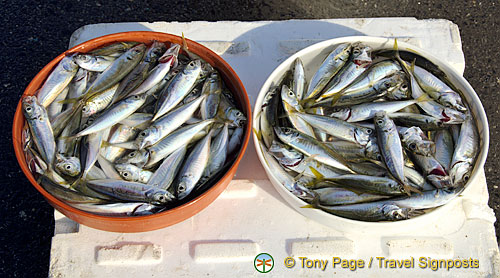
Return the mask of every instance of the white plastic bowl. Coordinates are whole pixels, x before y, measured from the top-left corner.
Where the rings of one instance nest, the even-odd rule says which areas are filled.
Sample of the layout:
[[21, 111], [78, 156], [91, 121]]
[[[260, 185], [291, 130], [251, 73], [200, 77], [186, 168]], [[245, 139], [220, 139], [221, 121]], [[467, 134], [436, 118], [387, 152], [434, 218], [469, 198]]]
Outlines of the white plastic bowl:
[[[283, 198], [295, 209], [304, 216], [342, 232], [357, 232], [362, 233], [392, 231], [390, 232], [410, 231], [429, 223], [435, 223], [450, 213], [454, 213], [446, 208], [456, 199], [445, 205], [420, 216], [407, 220], [391, 222], [369, 222], [353, 220], [333, 215], [317, 209], [303, 208], [307, 203], [296, 197], [291, 193], [275, 178], [272, 170], [267, 164], [258, 143], [255, 144], [257, 154], [272, 184]], [[253, 127], [257, 131], [259, 131], [259, 112], [266, 93], [272, 85], [276, 84], [282, 75], [291, 68], [295, 59], [300, 58], [304, 64], [306, 79], [308, 81], [319, 67], [323, 60], [338, 44], [350, 42], [361, 42], [375, 50], [387, 49], [392, 50], [394, 46], [394, 39], [389, 38], [362, 36], [351, 36], [338, 38], [321, 42], [308, 47], [291, 56], [277, 67], [268, 78], [261, 89], [255, 105]], [[426, 58], [437, 66], [446, 74], [449, 80], [463, 95], [470, 108], [478, 128], [480, 139], [480, 151], [471, 175], [462, 196], [471, 194], [467, 187], [478, 180], [478, 174], [483, 167], [487, 156], [489, 141], [489, 131], [487, 118], [479, 98], [468, 82], [448, 64], [429, 53], [410, 44], [398, 41], [398, 49], [415, 52]], [[259, 142], [254, 131], [253, 138], [255, 142]]]

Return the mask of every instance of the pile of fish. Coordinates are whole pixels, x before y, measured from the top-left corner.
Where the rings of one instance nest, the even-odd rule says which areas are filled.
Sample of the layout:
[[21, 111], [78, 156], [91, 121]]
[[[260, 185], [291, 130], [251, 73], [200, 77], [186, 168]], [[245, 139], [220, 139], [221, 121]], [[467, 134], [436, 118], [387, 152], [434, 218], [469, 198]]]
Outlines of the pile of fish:
[[[410, 52], [398, 51], [396, 41], [394, 50], [372, 51], [370, 47], [358, 42], [337, 45], [327, 56], [310, 80], [306, 80], [303, 62], [298, 58], [277, 83], [272, 85], [265, 97], [258, 116], [260, 126], [255, 131], [265, 159], [275, 178], [296, 196], [309, 203], [306, 207], [317, 208], [332, 214], [351, 219], [366, 221], [390, 221], [407, 219], [444, 204], [458, 195], [464, 188], [472, 171], [479, 148], [478, 132], [470, 111], [460, 95], [446, 79], [437, 77], [439, 70], [423, 57]], [[426, 68], [417, 66], [412, 58], [436, 72], [431, 74]], [[407, 62], [400, 57], [408, 57]]]
[[246, 117], [236, 106], [233, 95], [226, 87], [219, 73], [206, 62], [187, 48], [185, 40], [183, 46], [155, 41], [148, 45], [135, 42], [120, 42], [94, 50], [88, 53], [75, 53], [66, 55], [53, 70], [35, 96], [27, 96], [22, 99], [22, 108], [26, 121], [23, 133], [23, 146], [30, 171], [39, 177], [38, 182], [52, 195], [76, 208], [101, 215], [118, 216], [148, 215], [177, 206], [194, 198], [205, 191], [218, 181], [235, 159], [242, 140]]

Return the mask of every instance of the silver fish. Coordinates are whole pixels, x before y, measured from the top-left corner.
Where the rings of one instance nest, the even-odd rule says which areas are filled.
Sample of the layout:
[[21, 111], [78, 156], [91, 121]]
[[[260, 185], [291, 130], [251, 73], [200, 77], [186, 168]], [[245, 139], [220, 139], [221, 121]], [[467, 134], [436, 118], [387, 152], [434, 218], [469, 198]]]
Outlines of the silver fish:
[[132, 114], [143, 105], [146, 100], [144, 95], [140, 96], [136, 95], [129, 97], [111, 107], [103, 113], [89, 126], [75, 135], [75, 137], [87, 135], [97, 132], [110, 127], [118, 123]]
[[106, 159], [113, 163], [119, 158], [127, 151], [126, 149], [114, 146], [111, 144], [126, 142], [133, 139], [139, 131], [135, 128], [124, 125], [119, 125], [112, 128], [110, 136], [108, 142], [111, 145], [105, 146], [100, 150], [100, 154]]
[[69, 88], [67, 87], [63, 89], [63, 90], [47, 108], [47, 111], [50, 119], [53, 119], [62, 111], [64, 104], [60, 102], [64, 100], [68, 97], [67, 96], [69, 91]]
[[148, 76], [138, 87], [128, 94], [128, 96], [133, 95], [140, 95], [144, 93], [150, 89], [164, 78], [170, 70], [171, 68], [176, 66], [177, 60], [177, 56], [180, 49], [180, 45], [176, 44], [172, 44], [168, 50], [158, 59], [159, 64], [154, 68], [151, 71]]
[[319, 204], [328, 206], [339, 205], [344, 205], [362, 203], [376, 201], [384, 199], [389, 198], [388, 196], [379, 195], [368, 193], [363, 192], [363, 193], [352, 191], [344, 188], [330, 187], [312, 190], [319, 196]]
[[352, 48], [351, 44], [340, 44], [323, 60], [322, 64], [312, 78], [309, 84], [307, 91], [302, 99], [311, 99], [317, 96], [325, 87], [328, 83], [343, 67], [347, 62], [349, 58]]
[[150, 158], [150, 153], [148, 150], [144, 149], [142, 150], [136, 150], [129, 153], [123, 156], [123, 157], [116, 161], [116, 163], [128, 164], [132, 164], [137, 166], [140, 167], [144, 167], [149, 160]]
[[68, 85], [76, 74], [78, 69], [78, 65], [74, 61], [72, 56], [65, 56], [58, 64], [47, 78], [37, 94], [38, 101], [42, 106], [47, 107], [54, 101], [57, 97]]
[[32, 135], [32, 139], [40, 154], [42, 159], [47, 163], [49, 171], [52, 169], [55, 158], [56, 145], [52, 129], [46, 109], [38, 101], [36, 97], [32, 96], [27, 96], [22, 99], [22, 103], [23, 113], [28, 123]]
[[121, 55], [128, 50], [133, 47], [139, 44], [138, 42], [118, 42], [101, 48], [95, 49], [89, 52], [90, 54], [95, 55], [107, 56], [116, 57]]
[[207, 165], [209, 160], [210, 152], [211, 135], [209, 134], [198, 142], [193, 149], [186, 159], [183, 166], [179, 172], [179, 181], [176, 190], [177, 196], [179, 200], [183, 199], [191, 193], [198, 182], [202, 176], [203, 172]]
[[350, 59], [338, 74], [333, 77], [321, 94], [317, 101], [330, 97], [339, 93], [345, 89], [349, 85], [353, 82], [371, 65], [372, 60], [370, 56], [371, 48], [367, 46], [364, 46], [359, 43], [352, 46], [352, 56]]
[[350, 188], [381, 195], [401, 195], [407, 193], [406, 189], [396, 181], [390, 178], [384, 177], [378, 177], [363, 175], [347, 174], [349, 175], [342, 175], [328, 179], [328, 181], [332, 181], [338, 186]]
[[297, 151], [290, 149], [283, 145], [277, 142], [273, 142], [269, 150], [269, 151], [284, 168], [291, 170], [309, 177], [316, 178], [333, 178], [347, 173], [325, 165], [311, 159], [305, 158], [303, 154]]
[[103, 140], [109, 136], [109, 128], [93, 133], [87, 136], [83, 140], [81, 149], [82, 155], [82, 161], [85, 161], [82, 174], [82, 179], [86, 180], [85, 179], [87, 175], [90, 170], [94, 165], [97, 160], [101, 146]]
[[197, 78], [200, 74], [201, 70], [201, 64], [200, 60], [196, 60], [189, 63], [179, 74], [175, 76], [171, 83], [166, 87], [165, 92], [166, 98], [159, 103], [159, 107], [158, 112], [154, 115], [153, 120], [154, 121], [174, 108], [178, 104], [182, 101], [184, 97], [188, 94], [193, 87]]
[[210, 119], [215, 117], [217, 113], [220, 101], [222, 89], [222, 82], [220, 77], [217, 72], [213, 72], [205, 81], [202, 89], [202, 94], [207, 96], [203, 101], [200, 110], [201, 115], [203, 120]]
[[434, 117], [421, 114], [410, 113], [402, 112], [397, 112], [395, 113], [389, 113], [389, 117], [395, 121], [396, 123], [408, 126], [416, 126], [425, 131], [432, 130], [436, 130], [443, 129], [445, 126], [441, 120]]
[[159, 57], [164, 53], [166, 48], [165, 44], [157, 41], [154, 41], [148, 48], [145, 53], [143, 58], [137, 66], [124, 77], [120, 84], [114, 97], [112, 102], [114, 103], [118, 101], [127, 96], [130, 92], [136, 88], [142, 83], [156, 63]]
[[116, 164], [115, 167], [116, 169], [124, 180], [143, 183], [148, 183], [148, 182], [153, 174], [153, 172], [146, 170], [144, 170], [132, 164]]
[[305, 183], [300, 180], [296, 180], [282, 168], [274, 158], [266, 151], [261, 143], [258, 143], [261, 149], [264, 156], [265, 161], [268, 165], [271, 170], [272, 168], [272, 174], [278, 181], [280, 183], [289, 191], [296, 196], [301, 199], [309, 201], [313, 200], [315, 196], [313, 192], [305, 186]]
[[96, 80], [86, 89], [85, 96], [91, 96], [95, 93], [108, 89], [116, 84], [121, 80], [130, 72], [134, 69], [134, 68], [140, 61], [143, 56], [146, 47], [144, 44], [140, 44], [130, 49], [118, 58], [98, 76]]
[[192, 117], [195, 112], [200, 106], [202, 102], [206, 99], [206, 94], [188, 103], [178, 107], [154, 122], [147, 128], [141, 132], [140, 132], [135, 141], [138, 148], [141, 149], [152, 146], [170, 134]]
[[208, 126], [214, 122], [214, 119], [210, 119], [199, 123], [181, 128], [167, 136], [157, 143], [149, 148], [150, 158], [147, 164], [146, 163], [146, 168], [150, 168], [162, 159], [176, 150], [182, 146], [188, 143], [200, 132]]
[[335, 117], [344, 120], [348, 122], [357, 122], [372, 119], [378, 111], [384, 111], [390, 114], [398, 111], [405, 107], [419, 102], [421, 100], [408, 100], [406, 101], [399, 101], [379, 102], [365, 103], [357, 105], [352, 106], [349, 108], [345, 108], [336, 113], [329, 114], [331, 117]]
[[406, 184], [406, 179], [404, 175], [404, 163], [402, 146], [396, 126], [393, 121], [389, 118], [385, 112], [377, 112], [374, 119], [379, 147], [384, 163], [389, 171], [396, 179], [396, 180], [402, 184]]
[[305, 92], [306, 85], [305, 72], [303, 64], [300, 58], [297, 58], [294, 62], [293, 78], [292, 85], [292, 89], [296, 96], [298, 100], [302, 100]]
[[87, 204], [72, 204], [72, 206], [80, 210], [99, 215], [106, 216], [118, 217], [137, 216], [141, 216], [150, 215], [161, 210], [163, 207], [151, 204], [142, 202], [131, 202], [129, 203], [122, 203], [100, 204], [89, 203]]
[[228, 125], [229, 124], [225, 124], [222, 129], [212, 141], [210, 148], [210, 154], [208, 164], [206, 168], [206, 177], [209, 177], [215, 174], [222, 168], [226, 161], [227, 157], [227, 147], [229, 142]]
[[132, 201], [147, 202], [160, 205], [170, 203], [175, 198], [172, 194], [165, 190], [154, 186], [141, 183], [118, 180], [106, 179], [108, 180], [93, 180], [88, 182], [88, 186], [92, 189], [115, 198], [127, 201]]
[[292, 147], [309, 156], [313, 156], [314, 159], [320, 162], [335, 168], [349, 172], [353, 172], [352, 171], [342, 157], [324, 144], [309, 136], [292, 129], [286, 128], [274, 127], [275, 131], [280, 140]]
[[428, 209], [438, 207], [443, 205], [447, 203], [456, 197], [460, 194], [461, 190], [447, 190], [438, 189], [424, 192], [421, 194], [415, 194], [409, 197], [402, 198], [398, 199], [393, 199], [389, 201], [403, 208], [418, 209]]
[[[450, 123], [460, 123], [464, 121], [465, 115], [459, 111], [452, 108], [446, 107], [432, 100], [427, 100], [429, 101], [418, 102], [417, 105], [429, 115], [441, 120], [443, 122]], [[413, 72], [407, 64], [407, 63], [400, 59], [398, 53], [397, 58], [403, 67], [410, 78], [410, 85], [413, 99], [417, 99], [420, 98], [425, 95], [426, 95], [418, 83]]]
[[57, 153], [56, 157], [56, 161], [55, 168], [61, 173], [69, 176], [74, 177], [79, 175], [81, 171], [80, 159], [76, 157], [69, 157], [67, 158]]
[[449, 169], [450, 171], [450, 166], [453, 155], [454, 149], [454, 145], [453, 138], [450, 132], [446, 129], [442, 129], [435, 132], [434, 136], [434, 140], [436, 148], [435, 157], [448, 173]]
[[455, 186], [460, 186], [465, 184], [468, 180], [470, 176], [475, 158], [476, 158], [479, 152], [479, 135], [474, 123], [472, 116], [468, 115], [461, 126], [460, 133], [452, 159], [450, 169], [451, 167], [450, 174], [452, 182]]
[[86, 100], [82, 109], [82, 113], [84, 117], [88, 117], [104, 110], [110, 105], [114, 95], [118, 87], [118, 84], [114, 85], [114, 86], [95, 94]]
[[78, 54], [74, 57], [74, 61], [82, 68], [89, 71], [102, 72], [112, 64], [116, 58], [116, 57], [105, 56], [101, 56], [86, 54]]
[[443, 105], [457, 110], [463, 112], [465, 112], [467, 109], [462, 102], [462, 100], [459, 94], [453, 90], [438, 78], [426, 70], [418, 66], [414, 66], [413, 71], [414, 76], [416, 80], [422, 89], [433, 98]]
[[334, 118], [326, 116], [308, 114], [304, 113], [296, 113], [299, 117], [312, 126], [325, 132], [335, 137], [354, 143], [364, 146], [368, 143], [370, 135], [374, 132], [372, 129], [363, 127], [355, 124], [350, 123]]
[[134, 127], [139, 129], [143, 129], [147, 127], [151, 124], [151, 120], [153, 116], [153, 115], [149, 113], [133, 113], [133, 114], [121, 121], [120, 120], [120, 124], [125, 125], [129, 127]]
[[385, 60], [373, 64], [360, 75], [357, 79], [342, 90], [342, 95], [349, 94], [361, 91], [364, 91], [378, 83], [382, 80], [387, 78], [391, 76], [397, 76], [397, 73], [403, 71], [396, 61], [389, 60]]
[[184, 159], [187, 150], [187, 146], [183, 146], [178, 149], [165, 158], [161, 164], [149, 180], [147, 184], [159, 187], [166, 190], [170, 187], [182, 164], [181, 164]]
[[427, 156], [434, 155], [436, 151], [436, 147], [433, 141], [429, 140], [420, 128], [416, 127], [404, 128], [406, 127], [402, 127], [398, 129], [398, 131], [401, 137], [401, 141], [404, 147], [409, 151], [418, 154]]
[[313, 206], [329, 213], [343, 217], [356, 220], [368, 221], [372, 222], [377, 221], [392, 221], [408, 219], [413, 215], [413, 210], [408, 208], [401, 207], [389, 201], [382, 200], [380, 201], [357, 204], [334, 206], [326, 206], [318, 204]]
[[235, 129], [229, 140], [227, 148], [227, 153], [230, 154], [237, 150], [238, 146], [242, 145], [241, 144], [244, 130], [242, 127], [239, 127]]
[[276, 122], [277, 105], [279, 100], [277, 92], [279, 91], [276, 88], [269, 91], [266, 95], [262, 105], [259, 120], [260, 126], [260, 130], [266, 147], [269, 147], [275, 139], [275, 135], [272, 127], [277, 125]]
[[[71, 99], [80, 99], [83, 95], [89, 82], [90, 76], [90, 72], [84, 69], [80, 68], [72, 80], [68, 85], [69, 92], [68, 93], [68, 98]], [[72, 103], [68, 103], [66, 109], [70, 109], [74, 104]]]
[[[100, 179], [104, 179], [106, 178], [119, 180], [122, 179], [119, 173], [117, 172], [112, 163], [105, 158], [100, 154], [97, 157], [97, 161], [102, 169], [102, 173], [103, 172], [105, 177]], [[91, 170], [95, 168], [97, 167], [92, 167]], [[87, 176], [91, 174], [89, 172], [89, 174]]]
[[281, 95], [283, 102], [283, 106], [286, 113], [293, 127], [297, 130], [314, 138], [315, 138], [315, 133], [312, 127], [305, 121], [300, 117], [297, 116], [297, 112], [304, 112], [303, 108], [299, 104], [297, 97], [293, 91], [289, 89], [287, 85], [283, 85], [282, 88]]

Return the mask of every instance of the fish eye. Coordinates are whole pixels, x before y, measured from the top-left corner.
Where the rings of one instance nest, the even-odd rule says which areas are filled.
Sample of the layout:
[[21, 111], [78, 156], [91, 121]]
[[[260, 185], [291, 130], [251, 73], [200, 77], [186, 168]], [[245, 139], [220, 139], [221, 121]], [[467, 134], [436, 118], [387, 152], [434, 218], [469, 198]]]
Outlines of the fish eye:
[[140, 136], [141, 135], [142, 136], [146, 136], [147, 134], [145, 131], [141, 132]]
[[25, 111], [29, 112], [33, 109], [32, 108], [28, 106], [28, 107], [25, 108]]
[[359, 55], [360, 54], [360, 50], [359, 49], [355, 49], [353, 52], [354, 55]]
[[466, 175], [464, 175], [463, 179], [466, 183], [469, 179], [470, 177], [467, 173]]
[[382, 156], [379, 154], [376, 156], [377, 160], [382, 160]]
[[242, 113], [238, 111], [237, 113], [236, 111], [236, 116], [239, 116], [237, 117], [242, 116]]
[[88, 107], [84, 106], [82, 109], [83, 112], [88, 112]]
[[138, 95], [134, 95], [134, 99], [139, 99], [139, 96]]
[[416, 143], [411, 143], [410, 142], [409, 147], [411, 150], [415, 150], [416, 148]]
[[408, 88], [407, 84], [403, 84], [401, 87], [401, 88], [406, 90]]
[[71, 168], [70, 164], [69, 166], [68, 164], [65, 168], [67, 169], [65, 170], [70, 170]]
[[373, 132], [373, 130], [371, 129], [367, 129], [366, 132], [368, 134], [372, 134]]
[[133, 157], [137, 154], [135, 152], [131, 152], [129, 155], [129, 157]]
[[182, 192], [184, 192], [186, 188], [185, 187], [184, 185], [179, 185], [179, 186], [178, 190]]
[[123, 175], [124, 177], [128, 177], [128, 172], [124, 172]]
[[381, 125], [382, 123], [383, 125], [383, 120], [379, 119], [378, 121], [377, 119], [377, 124]]
[[39, 121], [43, 121], [44, 120], [43, 116], [39, 116], [38, 119]]

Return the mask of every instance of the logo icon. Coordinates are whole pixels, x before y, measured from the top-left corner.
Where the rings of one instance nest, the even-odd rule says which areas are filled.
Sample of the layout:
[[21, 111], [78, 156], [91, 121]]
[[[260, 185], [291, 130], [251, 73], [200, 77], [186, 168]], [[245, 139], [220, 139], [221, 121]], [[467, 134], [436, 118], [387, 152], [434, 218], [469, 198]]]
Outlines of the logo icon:
[[273, 269], [274, 265], [274, 260], [270, 254], [266, 253], [259, 253], [255, 258], [254, 262], [254, 266], [257, 271], [261, 273], [267, 273], [271, 271]]

